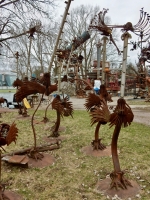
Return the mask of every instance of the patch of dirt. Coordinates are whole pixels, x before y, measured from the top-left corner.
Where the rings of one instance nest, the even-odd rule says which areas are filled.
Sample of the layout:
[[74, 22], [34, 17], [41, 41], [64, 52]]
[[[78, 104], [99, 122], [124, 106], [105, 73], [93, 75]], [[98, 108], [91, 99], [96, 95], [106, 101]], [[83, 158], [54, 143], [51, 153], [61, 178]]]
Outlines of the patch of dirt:
[[0, 113], [13, 112], [19, 111], [17, 109], [13, 109], [5, 108], [0, 107]]

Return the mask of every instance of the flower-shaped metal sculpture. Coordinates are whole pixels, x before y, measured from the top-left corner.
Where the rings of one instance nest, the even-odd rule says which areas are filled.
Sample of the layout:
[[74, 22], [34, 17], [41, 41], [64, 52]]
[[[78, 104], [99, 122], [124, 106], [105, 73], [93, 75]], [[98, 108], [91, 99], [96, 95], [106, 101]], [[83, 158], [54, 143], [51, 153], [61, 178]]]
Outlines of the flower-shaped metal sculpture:
[[127, 186], [132, 186], [130, 182], [124, 176], [124, 171], [121, 170], [118, 156], [117, 147], [117, 143], [120, 131], [122, 126], [125, 127], [126, 127], [132, 123], [134, 116], [132, 110], [123, 98], [119, 98], [121, 99], [118, 99], [116, 108], [110, 116], [109, 123], [110, 121], [110, 127], [115, 126], [115, 127], [112, 139], [111, 147], [113, 164], [114, 166], [114, 170], [110, 175], [111, 180], [112, 178], [111, 187], [111, 188], [115, 187], [116, 189], [120, 188], [125, 189], [127, 189]]
[[88, 97], [86, 99], [86, 103], [84, 104], [88, 112], [89, 111], [90, 111], [91, 121], [91, 125], [97, 123], [97, 125], [95, 131], [95, 140], [92, 141], [93, 150], [102, 150], [106, 148], [106, 146], [105, 145], [101, 143], [101, 139], [99, 137], [99, 132], [100, 126], [106, 124], [109, 120], [110, 112], [108, 108], [106, 100], [101, 96], [97, 95], [93, 93], [89, 93]]
[[73, 117], [73, 107], [72, 102], [70, 102], [68, 97], [66, 95], [66, 97], [62, 99], [61, 100], [60, 95], [57, 95], [52, 102], [52, 109], [56, 110], [57, 115], [57, 119], [54, 126], [52, 128], [52, 134], [48, 137], [57, 137], [59, 136], [59, 132], [60, 122], [61, 117], [65, 116], [69, 116]]

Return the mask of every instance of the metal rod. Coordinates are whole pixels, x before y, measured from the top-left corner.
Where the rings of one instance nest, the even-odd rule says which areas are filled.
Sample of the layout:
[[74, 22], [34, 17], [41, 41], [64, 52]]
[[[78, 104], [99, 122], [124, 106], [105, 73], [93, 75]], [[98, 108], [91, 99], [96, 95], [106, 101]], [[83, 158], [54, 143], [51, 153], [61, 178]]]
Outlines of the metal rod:
[[106, 41], [109, 39], [105, 36], [102, 38], [103, 42], [103, 55], [102, 68], [102, 84], [105, 84], [105, 70], [106, 56]]
[[101, 54], [101, 49], [102, 43], [100, 43], [100, 40], [96, 46], [97, 46], [97, 79], [101, 78], [100, 77], [100, 68]]

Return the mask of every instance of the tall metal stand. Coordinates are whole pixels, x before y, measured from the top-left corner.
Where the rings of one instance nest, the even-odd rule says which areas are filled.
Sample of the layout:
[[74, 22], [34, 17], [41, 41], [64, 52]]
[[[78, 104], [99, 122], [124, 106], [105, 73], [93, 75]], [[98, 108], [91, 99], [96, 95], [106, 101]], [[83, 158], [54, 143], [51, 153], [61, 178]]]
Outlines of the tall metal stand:
[[106, 56], [106, 41], [109, 39], [105, 36], [102, 38], [103, 42], [103, 55], [102, 68], [102, 84], [105, 84], [105, 70]]
[[97, 45], [96, 44], [97, 48], [97, 79], [101, 78], [100, 77], [100, 67], [101, 55], [101, 51], [102, 43], [99, 41]]
[[121, 82], [121, 96], [123, 99], [125, 92], [125, 85], [126, 71], [127, 57], [128, 43], [128, 39], [132, 37], [131, 36], [127, 31], [126, 33], [122, 34], [121, 38], [124, 42], [123, 53], [123, 58], [122, 67]]

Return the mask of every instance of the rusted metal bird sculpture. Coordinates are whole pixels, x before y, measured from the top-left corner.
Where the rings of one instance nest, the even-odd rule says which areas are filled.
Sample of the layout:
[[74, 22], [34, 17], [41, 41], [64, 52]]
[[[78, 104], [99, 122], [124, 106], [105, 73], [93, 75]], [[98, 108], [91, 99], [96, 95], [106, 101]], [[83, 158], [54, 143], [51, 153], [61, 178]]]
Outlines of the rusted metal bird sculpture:
[[14, 122], [10, 125], [5, 123], [0, 124], [0, 149], [1, 147], [0, 152], [0, 198], [1, 200], [10, 199], [6, 196], [5, 191], [5, 183], [4, 185], [1, 181], [1, 150], [6, 150], [2, 147], [6, 145], [8, 146], [13, 142], [15, 142], [15, 144], [18, 136], [18, 128], [17, 128], [15, 123]]
[[48, 96], [50, 94], [54, 91], [57, 90], [57, 85], [51, 85], [50, 82], [50, 74], [45, 72], [41, 80], [40, 81], [41, 83], [34, 81], [25, 81], [21, 87], [19, 88], [15, 94], [15, 97], [17, 102], [21, 102], [23, 99], [29, 95], [38, 93], [42, 94], [41, 100], [40, 101], [32, 116], [31, 123], [32, 128], [34, 137], [34, 146], [31, 150], [29, 154], [29, 156], [37, 160], [38, 159], [42, 159], [43, 157], [43, 155], [38, 152], [37, 151], [36, 146], [37, 148], [36, 139], [36, 134], [33, 122], [34, 118], [34, 116], [40, 105], [43, 98], [44, 94]]
[[52, 134], [48, 137], [58, 137], [60, 135], [59, 132], [60, 123], [61, 117], [66, 116], [66, 117], [71, 116], [73, 119], [73, 106], [72, 102], [70, 102], [68, 97], [66, 95], [66, 97], [61, 99], [60, 95], [57, 95], [52, 102], [52, 109], [56, 110], [57, 115], [57, 119], [54, 126], [53, 126], [51, 130], [52, 130]]
[[[84, 104], [87, 111], [90, 111], [91, 121], [91, 125], [97, 123], [95, 131], [95, 138], [92, 142], [91, 145], [92, 143], [93, 150], [102, 150], [106, 148], [107, 147], [103, 144], [101, 142], [102, 139], [99, 138], [99, 130], [101, 125], [106, 125], [109, 120], [110, 112], [107, 105], [107, 101], [112, 101], [111, 98], [108, 93], [107, 92], [105, 85], [101, 85], [99, 95], [97, 95], [93, 93], [89, 93], [89, 94], [86, 99], [86, 103]], [[109, 98], [107, 97], [109, 96]]]
[[121, 170], [118, 155], [117, 148], [117, 144], [119, 135], [121, 128], [122, 127], [126, 127], [130, 125], [133, 120], [134, 116], [132, 110], [123, 98], [119, 98], [121, 99], [118, 99], [116, 108], [110, 116], [109, 120], [110, 124], [109, 123], [110, 127], [115, 126], [115, 127], [112, 139], [111, 147], [114, 170], [110, 175], [111, 180], [112, 180], [111, 184], [111, 188], [115, 188], [118, 190], [119, 188], [126, 189], [127, 189], [127, 186], [132, 186], [130, 182], [124, 176], [125, 172]]

